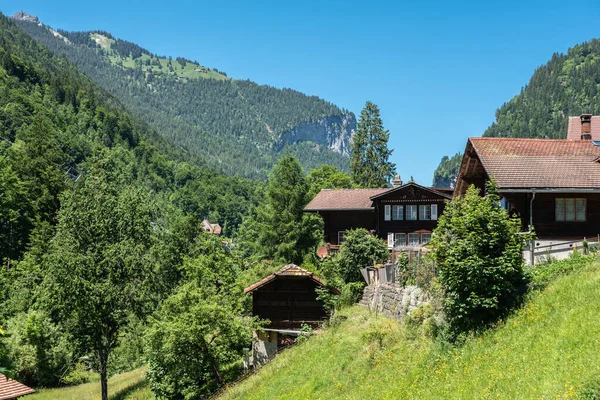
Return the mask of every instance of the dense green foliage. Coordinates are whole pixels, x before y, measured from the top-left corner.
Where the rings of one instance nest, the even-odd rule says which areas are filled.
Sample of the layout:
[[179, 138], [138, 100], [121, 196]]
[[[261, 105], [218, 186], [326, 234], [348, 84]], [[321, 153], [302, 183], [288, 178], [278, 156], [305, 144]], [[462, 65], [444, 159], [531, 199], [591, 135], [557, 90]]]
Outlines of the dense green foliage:
[[386, 245], [384, 241], [364, 229], [360, 228], [358, 229], [349, 230], [346, 234], [345, 240], [340, 247], [340, 251], [336, 257], [339, 268], [340, 275], [345, 282], [362, 282], [363, 278], [359, 269], [369, 266], [373, 266], [387, 260], [389, 253]]
[[454, 188], [456, 184], [456, 181], [462, 160], [462, 153], [459, 152], [450, 158], [448, 156], [444, 156], [441, 160], [440, 163], [434, 172], [432, 187], [439, 188]]
[[573, 270], [555, 279], [543, 290], [532, 292], [523, 307], [511, 314], [507, 319], [481, 335], [468, 337], [461, 346], [444, 345], [423, 334], [414, 335], [410, 324], [402, 324], [357, 306], [340, 312], [346, 320], [329, 328], [300, 345], [283, 353], [253, 376], [230, 388], [221, 398], [228, 399], [302, 398], [385, 399], [465, 399], [494, 398], [511, 399], [589, 398], [598, 391], [598, 377], [600, 373], [600, 361], [597, 356], [597, 334], [600, 324], [597, 315], [600, 304], [598, 297], [600, 265], [597, 260], [579, 258]]
[[371, 188], [387, 187], [395, 172], [395, 165], [388, 160], [393, 150], [388, 150], [389, 130], [384, 130], [379, 109], [374, 103], [367, 101], [361, 113], [356, 134], [354, 135], [352, 143], [352, 151], [350, 163], [352, 178], [355, 184], [360, 187]]
[[464, 196], [454, 200], [447, 205], [439, 220], [432, 239], [435, 260], [439, 269], [439, 278], [445, 292], [444, 309], [452, 331], [458, 333], [481, 329], [487, 325], [496, 321], [513, 308], [526, 281], [523, 269], [524, 263], [521, 252], [522, 247], [526, 238], [520, 235], [520, 220], [510, 217], [500, 205], [499, 198], [490, 184], [486, 198], [481, 197], [478, 190], [472, 185]]
[[138, 339], [145, 329], [143, 321], [175, 290], [189, 279], [181, 268], [184, 258], [213, 251], [201, 245], [200, 221], [206, 217], [222, 224], [226, 235], [234, 233], [246, 213], [260, 200], [260, 184], [219, 174], [169, 144], [144, 123], [125, 112], [116, 100], [75, 69], [66, 59], [57, 57], [26, 35], [7, 18], [0, 16], [0, 191], [0, 323], [7, 332], [0, 340], [0, 363], [27, 384], [50, 386], [76, 381], [77, 359], [85, 356], [104, 376], [111, 371], [138, 365], [142, 356]]
[[[354, 115], [314, 96], [308, 96], [290, 89], [278, 89], [246, 81], [229, 79], [223, 74], [181, 58], [173, 60], [158, 56], [132, 43], [117, 39], [103, 32], [61, 32], [68, 41], [57, 36], [46, 27], [19, 20], [18, 25], [34, 38], [57, 54], [65, 56], [92, 79], [117, 97], [134, 113], [149, 123], [162, 135], [208, 164], [229, 174], [263, 179], [285, 149], [289, 147], [308, 170], [326, 163], [347, 169], [348, 157], [328, 149], [324, 132], [318, 144], [306, 142], [297, 143], [293, 137], [289, 138], [285, 134], [307, 122], [323, 121], [327, 117], [334, 118], [328, 127], [348, 136], [355, 125]], [[348, 119], [348, 126], [343, 126], [342, 119]]]
[[245, 299], [240, 296], [237, 281], [241, 271], [231, 255], [220, 242], [208, 239], [202, 245], [205, 249], [204, 254], [189, 260], [183, 266], [188, 282], [180, 287], [168, 298], [163, 302], [160, 310], [156, 315], [147, 334], [149, 370], [148, 376], [154, 392], [159, 398], [180, 399], [197, 399], [204, 398], [220, 386], [236, 377], [242, 368], [243, 349], [250, 347], [252, 330], [260, 326], [255, 318], [243, 316], [244, 304]]
[[351, 178], [345, 173], [338, 170], [335, 166], [329, 165], [323, 165], [322, 167], [310, 171], [306, 178], [306, 182], [309, 188], [306, 199], [311, 200], [323, 189], [333, 189], [352, 188], [353, 184]]
[[308, 202], [307, 192], [309, 188], [300, 165], [296, 158], [286, 154], [274, 168], [266, 189], [266, 201], [258, 207], [253, 214], [245, 220], [240, 230], [240, 234], [237, 238], [249, 257], [253, 253], [255, 257], [272, 259], [285, 263], [301, 264], [305, 255], [316, 249], [316, 245], [322, 240], [322, 220], [317, 216], [303, 212], [303, 208]]

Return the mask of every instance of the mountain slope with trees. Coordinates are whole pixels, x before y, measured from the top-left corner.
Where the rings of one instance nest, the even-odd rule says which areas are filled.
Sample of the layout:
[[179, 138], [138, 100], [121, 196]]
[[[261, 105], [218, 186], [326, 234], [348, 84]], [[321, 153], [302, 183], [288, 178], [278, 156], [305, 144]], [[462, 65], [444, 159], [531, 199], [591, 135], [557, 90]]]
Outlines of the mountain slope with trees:
[[118, 39], [104, 31], [80, 32], [56, 31], [19, 12], [14, 20], [22, 29], [56, 54], [65, 56], [98, 84], [113, 94], [134, 113], [149, 123], [162, 135], [208, 164], [229, 174], [263, 179], [284, 151], [296, 155], [306, 171], [326, 163], [335, 165], [342, 170], [347, 170], [350, 139], [356, 127], [356, 121], [353, 114], [315, 96], [308, 96], [290, 89], [279, 89], [245, 80], [230, 79], [223, 72], [205, 67], [196, 62], [179, 57], [174, 59], [153, 54], [133, 43]]
[[[496, 112], [496, 121], [482, 133], [484, 137], [541, 138], [565, 138], [567, 133], [568, 117], [581, 115], [583, 113], [600, 114], [600, 39], [593, 39], [569, 49], [566, 54], [555, 53], [549, 61], [535, 70], [529, 82], [520, 93], [504, 104]], [[449, 158], [444, 156], [434, 174], [434, 186], [445, 187], [456, 179], [461, 160], [455, 157]]]

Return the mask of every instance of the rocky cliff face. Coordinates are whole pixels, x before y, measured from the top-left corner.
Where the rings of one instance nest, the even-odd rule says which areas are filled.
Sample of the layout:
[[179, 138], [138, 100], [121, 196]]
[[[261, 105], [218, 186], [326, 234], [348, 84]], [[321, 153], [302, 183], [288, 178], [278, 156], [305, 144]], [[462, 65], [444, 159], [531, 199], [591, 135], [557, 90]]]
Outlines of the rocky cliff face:
[[12, 18], [16, 20], [23, 21], [32, 22], [38, 24], [39, 24], [39, 20], [37, 16], [33, 16], [24, 12], [25, 11], [20, 11], [16, 13], [15, 14]]
[[356, 130], [356, 119], [354, 113], [347, 113], [339, 115], [329, 116], [313, 122], [304, 122], [283, 134], [278, 143], [279, 150], [289, 144], [308, 141], [327, 146], [329, 149], [345, 155], [349, 154], [351, 147], [351, 139]]

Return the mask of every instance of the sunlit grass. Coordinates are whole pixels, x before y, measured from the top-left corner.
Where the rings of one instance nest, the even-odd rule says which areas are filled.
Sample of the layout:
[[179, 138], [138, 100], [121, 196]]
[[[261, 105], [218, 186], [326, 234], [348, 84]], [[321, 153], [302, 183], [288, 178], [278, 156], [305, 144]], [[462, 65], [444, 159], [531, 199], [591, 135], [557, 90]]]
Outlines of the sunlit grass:
[[[598, 262], [591, 264], [582, 262], [580, 268], [549, 283], [544, 290], [531, 293], [527, 303], [495, 328], [478, 337], [471, 338], [459, 347], [446, 346], [427, 338], [411, 336], [397, 323], [372, 314], [357, 306], [346, 311], [347, 321], [280, 355], [251, 378], [229, 389], [223, 398], [264, 399], [490, 399], [550, 399], [575, 397], [587, 383], [600, 379], [600, 359], [597, 352], [600, 344], [600, 266]], [[364, 340], [364, 333], [375, 329], [383, 330], [387, 333], [383, 350], [376, 350]]]
[[[109, 379], [109, 397], [114, 400], [149, 400], [155, 398], [150, 389], [149, 383], [145, 380], [145, 374], [147, 369], [145, 367], [132, 371], [116, 375]], [[95, 400], [101, 398], [101, 392], [99, 381], [70, 387], [55, 389], [43, 389], [32, 395], [25, 397], [29, 400], [53, 400], [57, 399], [66, 400]]]

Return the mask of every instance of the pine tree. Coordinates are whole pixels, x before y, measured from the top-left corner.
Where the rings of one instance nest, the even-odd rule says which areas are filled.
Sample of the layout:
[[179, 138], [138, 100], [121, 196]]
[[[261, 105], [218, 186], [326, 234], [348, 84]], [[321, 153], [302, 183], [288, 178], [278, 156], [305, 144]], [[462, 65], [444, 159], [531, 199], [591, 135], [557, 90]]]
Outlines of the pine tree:
[[352, 179], [357, 185], [367, 188], [386, 187], [393, 176], [395, 172], [395, 165], [388, 160], [393, 150], [389, 150], [387, 146], [389, 138], [389, 131], [384, 129], [380, 114], [379, 108], [373, 102], [367, 101], [365, 107], [361, 112], [360, 118], [357, 131], [353, 138], [352, 146], [351, 167]]

